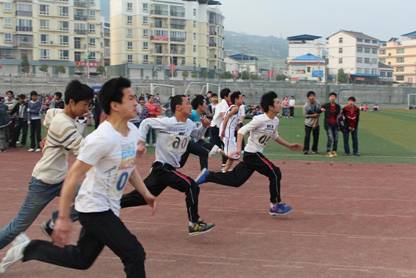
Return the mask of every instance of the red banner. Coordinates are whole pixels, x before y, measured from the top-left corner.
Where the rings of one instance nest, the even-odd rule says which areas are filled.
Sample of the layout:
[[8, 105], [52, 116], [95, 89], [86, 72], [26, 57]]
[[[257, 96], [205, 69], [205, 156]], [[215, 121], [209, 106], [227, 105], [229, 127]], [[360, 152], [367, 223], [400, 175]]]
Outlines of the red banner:
[[99, 62], [95, 61], [92, 61], [88, 62], [88, 65], [87, 62], [83, 61], [79, 61], [75, 62], [75, 63], [77, 67], [84, 66], [86, 66], [95, 68], [99, 66]]
[[160, 36], [150, 36], [151, 41], [152, 40], [163, 41], [167, 41], [169, 40], [168, 36], [164, 35]]

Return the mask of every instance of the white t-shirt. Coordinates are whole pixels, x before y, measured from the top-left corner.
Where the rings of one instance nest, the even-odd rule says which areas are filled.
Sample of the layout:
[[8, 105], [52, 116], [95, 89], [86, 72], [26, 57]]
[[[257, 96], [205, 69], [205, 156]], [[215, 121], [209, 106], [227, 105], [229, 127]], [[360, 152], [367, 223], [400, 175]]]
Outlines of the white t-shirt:
[[128, 123], [129, 132], [126, 137], [117, 132], [108, 121], [104, 121], [100, 126], [85, 139], [85, 143], [81, 148], [77, 159], [85, 163], [93, 166], [88, 172], [82, 184], [75, 201], [75, 209], [80, 212], [88, 213], [95, 212], [102, 212], [111, 209], [118, 217], [120, 209], [120, 200], [122, 196], [124, 188], [128, 182], [130, 176], [136, 165], [136, 153], [139, 136], [138, 130], [132, 123]]
[[185, 122], [181, 122], [177, 121], [176, 117], [165, 117], [161, 118], [148, 118], [142, 121], [139, 129], [140, 139], [143, 143], [146, 139], [146, 136], [150, 128], [155, 129], [157, 134], [156, 138], [155, 155], [155, 161], [170, 165], [176, 168], [180, 168], [180, 161], [182, 156], [186, 150], [191, 138], [197, 138], [200, 131], [203, 127], [202, 124], [197, 126], [194, 122], [189, 119]]
[[220, 128], [222, 124], [224, 117], [219, 114], [224, 113], [224, 116], [227, 110], [228, 110], [229, 106], [226, 100], [225, 99], [221, 99], [223, 100], [215, 107], [215, 111], [212, 122], [211, 123], [211, 127], [216, 127]]
[[[238, 112], [229, 118], [229, 119], [226, 126], [224, 127], [224, 124], [222, 124], [220, 129], [220, 133], [221, 135], [224, 128], [225, 128], [224, 137], [227, 138], [235, 138], [235, 132], [240, 119], [240, 111], [238, 108]], [[236, 105], [231, 105], [226, 112], [225, 115], [229, 114], [234, 107], [236, 107]]]
[[296, 103], [295, 99], [289, 99], [289, 107], [295, 107], [295, 103]]
[[246, 125], [239, 129], [238, 133], [244, 135], [250, 133], [247, 144], [244, 150], [245, 152], [254, 153], [258, 152], [262, 153], [267, 143], [270, 139], [276, 140], [279, 136], [278, 132], [279, 120], [277, 117], [270, 119], [266, 114], [262, 114], [257, 116], [253, 117], [253, 120]]

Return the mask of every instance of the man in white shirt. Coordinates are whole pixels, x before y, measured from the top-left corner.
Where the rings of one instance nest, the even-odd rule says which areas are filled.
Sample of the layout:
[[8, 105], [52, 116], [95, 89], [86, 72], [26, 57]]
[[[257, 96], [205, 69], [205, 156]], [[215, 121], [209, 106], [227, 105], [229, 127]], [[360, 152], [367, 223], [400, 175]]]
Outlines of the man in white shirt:
[[[145, 178], [144, 182], [149, 191], [154, 195], [158, 196], [168, 187], [169, 187], [186, 194], [186, 204], [189, 223], [188, 228], [188, 232], [191, 236], [205, 233], [213, 229], [215, 225], [202, 221], [199, 216], [198, 211], [199, 187], [193, 179], [177, 171], [180, 166], [181, 157], [185, 152], [192, 137], [196, 136], [205, 125], [198, 127], [188, 118], [191, 114], [191, 106], [188, 98], [183, 95], [177, 95], [172, 98], [170, 103], [173, 117], [155, 118], [149, 118], [142, 121], [139, 130], [139, 142], [138, 151], [145, 152], [145, 145], [146, 135], [151, 128], [157, 131], [155, 154], [155, 162], [153, 163], [150, 175]], [[121, 208], [145, 205], [145, 200], [140, 193], [135, 190], [123, 196], [121, 203]]]
[[294, 113], [295, 109], [296, 101], [294, 97], [295, 96], [291, 96], [289, 100], [290, 117], [290, 118], [294, 118]]
[[[63, 113], [58, 113], [48, 125], [48, 131], [46, 137], [46, 141], [42, 156], [35, 166], [32, 173], [32, 177], [30, 181], [27, 195], [19, 211], [14, 219], [0, 230], [0, 249], [4, 248], [20, 234], [28, 229], [42, 211], [55, 197], [59, 196], [63, 182], [68, 170], [68, 157], [69, 153], [77, 154], [83, 140], [82, 136], [77, 129], [75, 118], [87, 112], [89, 104], [93, 97], [93, 91], [88, 86], [77, 81], [73, 81], [68, 84], [65, 93], [65, 99], [66, 105]], [[75, 212], [72, 218], [77, 219]]]
[[291, 144], [279, 136], [278, 131], [279, 120], [277, 116], [281, 109], [281, 103], [275, 92], [269, 92], [262, 96], [260, 105], [265, 113], [254, 117], [252, 121], [243, 127], [238, 131], [237, 148], [236, 155], [240, 155], [242, 148], [242, 141], [245, 134], [250, 133], [244, 152], [244, 159], [231, 172], [223, 173], [215, 173], [204, 169], [195, 181], [199, 184], [210, 182], [233, 187], [240, 187], [246, 182], [255, 171], [269, 178], [270, 206], [268, 213], [273, 216], [285, 215], [290, 213], [292, 210], [291, 206], [282, 203], [280, 192], [281, 170], [263, 155], [263, 151], [268, 141], [272, 139], [278, 143], [294, 151], [302, 151], [302, 146], [298, 144]]
[[[140, 137], [137, 128], [128, 121], [136, 116], [136, 110], [137, 102], [128, 79], [120, 77], [109, 81], [104, 84], [99, 96], [100, 103], [108, 117], [97, 129], [86, 138], [76, 161], [69, 171], [62, 189], [59, 207], [59, 217], [56, 223], [53, 236], [55, 245], [50, 242], [38, 240], [29, 241], [27, 237], [20, 237], [19, 241], [8, 251], [0, 266], [2, 270], [19, 260], [25, 261], [36, 260], [69, 268], [78, 269], [89, 269], [106, 245], [122, 260], [126, 277], [145, 277], [145, 253], [143, 247], [137, 239], [127, 228], [119, 218], [120, 206], [120, 199], [128, 182], [134, 186], [142, 195], [146, 202], [154, 209], [155, 205], [155, 197], [148, 191], [136, 169], [136, 153], [137, 143]], [[77, 246], [69, 245], [72, 225], [69, 215], [75, 197], [75, 209], [79, 212], [79, 218], [82, 228]], [[82, 180], [82, 185], [76, 197], [77, 187]]]

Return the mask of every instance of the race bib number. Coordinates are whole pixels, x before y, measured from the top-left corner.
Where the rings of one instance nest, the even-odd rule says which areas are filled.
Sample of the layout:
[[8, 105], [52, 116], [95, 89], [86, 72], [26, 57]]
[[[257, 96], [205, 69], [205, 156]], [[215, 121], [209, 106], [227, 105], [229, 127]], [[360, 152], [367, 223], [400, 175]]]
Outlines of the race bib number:
[[185, 152], [189, 142], [189, 137], [187, 136], [175, 135], [171, 135], [169, 143], [169, 149], [174, 152], [178, 153], [182, 153]]
[[265, 134], [263, 135], [258, 137], [257, 140], [258, 144], [264, 146], [266, 145], [271, 138], [271, 136]]

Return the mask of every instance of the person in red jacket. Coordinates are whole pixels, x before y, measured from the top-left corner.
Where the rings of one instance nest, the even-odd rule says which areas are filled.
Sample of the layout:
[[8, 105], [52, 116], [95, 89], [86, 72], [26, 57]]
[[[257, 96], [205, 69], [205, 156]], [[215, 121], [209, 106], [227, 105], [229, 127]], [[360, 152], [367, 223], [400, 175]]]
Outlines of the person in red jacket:
[[[154, 96], [150, 95], [146, 104], [144, 105], [147, 109], [148, 113], [148, 118], [157, 118], [161, 113], [161, 108], [159, 103], [155, 101], [155, 100]], [[154, 146], [156, 142], [156, 133], [154, 129], [150, 129], [146, 139], [146, 143], [149, 147], [149, 145]]]
[[353, 148], [353, 154], [358, 157], [360, 154], [358, 150], [358, 126], [360, 113], [360, 109], [355, 104], [356, 100], [355, 97], [350, 97], [348, 100], [348, 104], [343, 108], [342, 113], [344, 121], [343, 133], [344, 139], [344, 150], [346, 155], [350, 155], [349, 136], [351, 133]]

